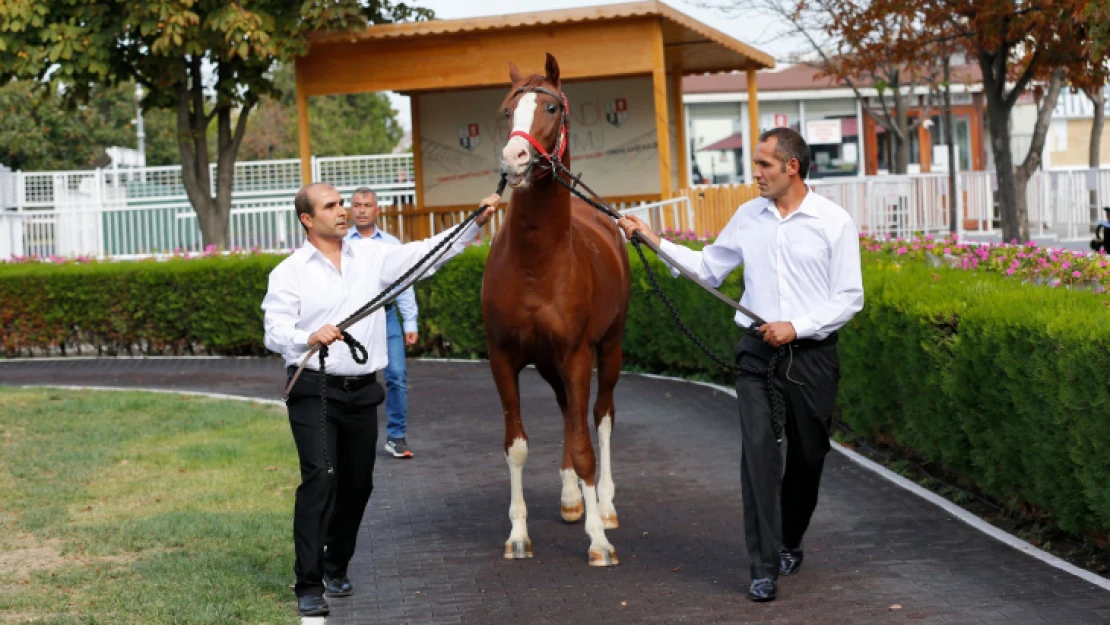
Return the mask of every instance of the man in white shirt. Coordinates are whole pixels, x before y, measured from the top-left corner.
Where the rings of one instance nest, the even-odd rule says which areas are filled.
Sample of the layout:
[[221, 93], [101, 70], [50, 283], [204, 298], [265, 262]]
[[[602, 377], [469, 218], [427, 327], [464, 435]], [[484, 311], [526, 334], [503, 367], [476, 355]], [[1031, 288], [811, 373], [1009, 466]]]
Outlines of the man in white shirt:
[[[396, 458], [410, 458], [414, 455], [407, 445], [407, 380], [405, 360], [405, 348], [416, 344], [418, 337], [418, 310], [414, 289], [410, 287], [401, 292], [393, 303], [386, 307], [386, 322], [388, 345], [388, 362], [384, 374], [387, 385], [386, 407], [387, 423], [386, 428], [387, 440], [383, 449]], [[376, 193], [368, 187], [362, 187], [355, 190], [351, 197], [351, 216], [355, 227], [348, 227], [348, 239], [368, 239], [391, 245], [402, 244], [397, 238], [377, 227], [377, 220], [381, 212]], [[398, 317], [398, 309], [403, 317], [403, 329]]]
[[[316, 183], [301, 188], [294, 201], [296, 213], [307, 235], [304, 245], [279, 264], [270, 274], [268, 290], [261, 307], [264, 311], [265, 346], [283, 356], [290, 376], [313, 345], [332, 346], [325, 361], [326, 375], [321, 374], [317, 357], [313, 357], [288, 395], [287, 410], [299, 457], [302, 482], [297, 490], [294, 517], [295, 567], [298, 608], [303, 616], [327, 615], [329, 608], [324, 596], [346, 596], [352, 594], [347, 572], [364, 510], [370, 496], [377, 437], [376, 407], [385, 397], [375, 375], [388, 361], [385, 314], [379, 310], [351, 326], [345, 333], [366, 348], [365, 358], [356, 358], [353, 346], [331, 345], [346, 339], [335, 325], [351, 315], [428, 254], [449, 232], [398, 247], [367, 240], [347, 241], [347, 217], [340, 194], [330, 185]], [[461, 252], [493, 214], [493, 209], [486, 209], [435, 264], [435, 268]], [[496, 206], [500, 198], [495, 194], [483, 200], [483, 206]]]
[[[753, 577], [748, 597], [757, 602], [775, 599], [778, 576], [797, 573], [802, 561], [801, 541], [815, 509], [824, 457], [830, 448], [828, 433], [839, 381], [837, 331], [864, 306], [858, 231], [845, 210], [807, 188], [804, 179], [809, 170], [810, 150], [798, 132], [783, 127], [762, 133], [754, 154], [754, 175], [761, 197], [741, 205], [714, 243], [699, 252], [662, 240], [639, 218], [625, 216], [619, 223], [629, 238], [638, 231], [684, 267], [715, 287], [734, 269], [743, 264], [744, 289], [740, 304], [769, 322], [743, 337], [734, 350], [741, 372], [736, 383], [742, 435], [742, 483], [746, 541]], [[787, 445], [785, 466], [775, 431], [773, 405], [782, 399], [784, 411], [782, 429]], [[754, 321], [737, 312], [735, 322], [747, 329]], [[766, 371], [781, 347], [786, 351], [778, 356], [772, 376]]]

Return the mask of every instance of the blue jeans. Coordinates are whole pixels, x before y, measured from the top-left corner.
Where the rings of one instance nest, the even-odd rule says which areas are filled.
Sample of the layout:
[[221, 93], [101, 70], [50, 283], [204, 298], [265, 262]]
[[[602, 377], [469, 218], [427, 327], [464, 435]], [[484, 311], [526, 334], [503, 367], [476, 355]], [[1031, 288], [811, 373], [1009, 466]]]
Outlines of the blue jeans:
[[387, 438], [404, 438], [406, 433], [407, 397], [407, 379], [406, 375], [404, 333], [395, 306], [391, 306], [387, 313], [388, 363], [384, 371], [387, 385], [386, 410], [387, 418]]

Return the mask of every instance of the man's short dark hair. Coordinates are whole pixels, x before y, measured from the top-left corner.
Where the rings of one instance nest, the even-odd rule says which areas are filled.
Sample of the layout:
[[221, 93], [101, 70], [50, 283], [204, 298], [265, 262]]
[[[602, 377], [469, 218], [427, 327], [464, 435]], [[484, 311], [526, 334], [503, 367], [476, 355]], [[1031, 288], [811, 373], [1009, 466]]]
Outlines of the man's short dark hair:
[[356, 189], [352, 192], [351, 199], [359, 195], [368, 194], [373, 196], [376, 203], [378, 198], [375, 191], [369, 187], [364, 186]]
[[782, 162], [782, 167], [784, 172], [787, 163], [792, 159], [797, 159], [799, 164], [799, 177], [804, 180], [808, 177], [810, 166], [810, 150], [808, 145], [799, 133], [793, 129], [780, 127], [768, 130], [760, 134], [758, 142], [764, 142], [774, 137], [777, 141], [773, 155]]
[[306, 228], [299, 218], [303, 214], [309, 215], [310, 217], [314, 216], [314, 207], [308, 197], [308, 193], [311, 188], [320, 185], [328, 186], [324, 183], [311, 183], [302, 187], [295, 196], [294, 203], [297, 219], [307, 231], [307, 226]]

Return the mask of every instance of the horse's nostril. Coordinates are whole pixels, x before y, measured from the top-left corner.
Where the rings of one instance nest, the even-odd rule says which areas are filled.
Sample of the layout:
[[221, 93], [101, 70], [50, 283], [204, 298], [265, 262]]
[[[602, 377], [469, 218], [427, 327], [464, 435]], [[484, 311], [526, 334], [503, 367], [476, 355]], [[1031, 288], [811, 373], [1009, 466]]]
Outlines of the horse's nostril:
[[516, 158], [521, 159], [526, 159], [527, 157], [527, 151], [525, 150], [520, 150], [516, 157]]

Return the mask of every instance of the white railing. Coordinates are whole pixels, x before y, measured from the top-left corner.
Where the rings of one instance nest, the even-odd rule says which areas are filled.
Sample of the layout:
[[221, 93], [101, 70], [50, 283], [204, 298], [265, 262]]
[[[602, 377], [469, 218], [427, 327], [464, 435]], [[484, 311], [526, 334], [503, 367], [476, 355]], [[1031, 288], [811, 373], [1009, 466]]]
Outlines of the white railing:
[[[15, 172], [0, 169], [0, 259], [34, 255], [117, 257], [202, 250], [198, 224], [183, 185], [180, 166], [83, 171]], [[813, 189], [846, 209], [863, 232], [904, 236], [919, 232], [948, 232], [951, 194], [946, 174], [821, 179], [809, 181]], [[292, 197], [302, 183], [298, 159], [237, 163], [229, 233], [231, 247], [285, 250], [301, 243], [301, 230], [293, 215]], [[1095, 190], [1097, 207], [1110, 205], [1110, 168], [1095, 170], [1080, 169], [1039, 172], [1030, 180], [1027, 193], [1031, 234], [1037, 237], [1083, 240], [1091, 235], [1091, 190]], [[333, 184], [345, 194], [364, 184], [377, 190], [382, 206], [416, 209], [412, 154], [312, 158], [313, 178]], [[957, 226], [959, 232], [994, 233], [998, 221], [996, 173], [992, 172], [962, 172], [957, 183], [961, 217]], [[697, 214], [687, 198], [676, 198], [659, 202], [619, 205], [617, 209], [640, 215], [661, 231], [665, 226], [697, 229]], [[456, 215], [433, 213], [382, 218], [394, 232], [412, 226], [433, 234], [466, 217], [464, 211]], [[489, 227], [490, 234], [498, 228], [499, 219]]]
[[633, 215], [647, 222], [653, 231], [661, 232], [669, 226], [666, 217], [670, 217], [669, 224], [694, 224], [694, 213], [689, 198], [684, 196], [676, 198], [654, 202], [638, 202], [618, 203], [612, 206], [616, 210], [623, 215]]
[[[809, 182], [813, 189], [846, 209], [861, 230], [871, 233], [903, 236], [918, 232], [950, 232], [949, 204], [951, 196], [947, 174], [914, 174], [916, 175], [814, 180]], [[1034, 237], [1081, 241], [1089, 236], [1091, 225], [1091, 189], [1096, 191], [1095, 202], [1101, 219], [1101, 206], [1110, 205], [1110, 169], [1038, 171], [1029, 181], [1026, 192], [1030, 232]], [[957, 177], [960, 215], [957, 231], [962, 233], [969, 229], [982, 233], [993, 233], [999, 218], [997, 203], [997, 175], [994, 171], [961, 172]]]
[[[185, 189], [180, 166], [79, 171], [17, 172], [0, 171], [0, 260], [17, 256], [72, 256], [125, 257], [165, 253], [202, 251], [199, 228]], [[293, 210], [292, 199], [302, 182], [299, 159], [241, 162], [236, 164], [229, 234], [230, 247], [278, 250], [300, 244], [302, 234]], [[376, 189], [383, 206], [415, 206], [411, 154], [358, 156], [313, 159], [314, 179], [331, 183], [346, 193], [361, 185]], [[213, 193], [217, 185], [215, 164], [209, 172]]]
[[[124, 258], [204, 252], [195, 211], [187, 201], [172, 201], [139, 206], [113, 205], [74, 207], [57, 210], [34, 210], [0, 213], [0, 249], [7, 247], [10, 256], [76, 256]], [[274, 252], [291, 250], [303, 242], [303, 230], [291, 205], [290, 196], [279, 198], [233, 198], [229, 224], [229, 247]], [[379, 201], [386, 206], [415, 205], [414, 191], [379, 191]]]
[[903, 236], [918, 232], [943, 232], [949, 230], [949, 202], [951, 196], [947, 177], [942, 174], [921, 174], [917, 175], [814, 180], [809, 183], [811, 188], [847, 210], [860, 231], [875, 234], [892, 234]]

